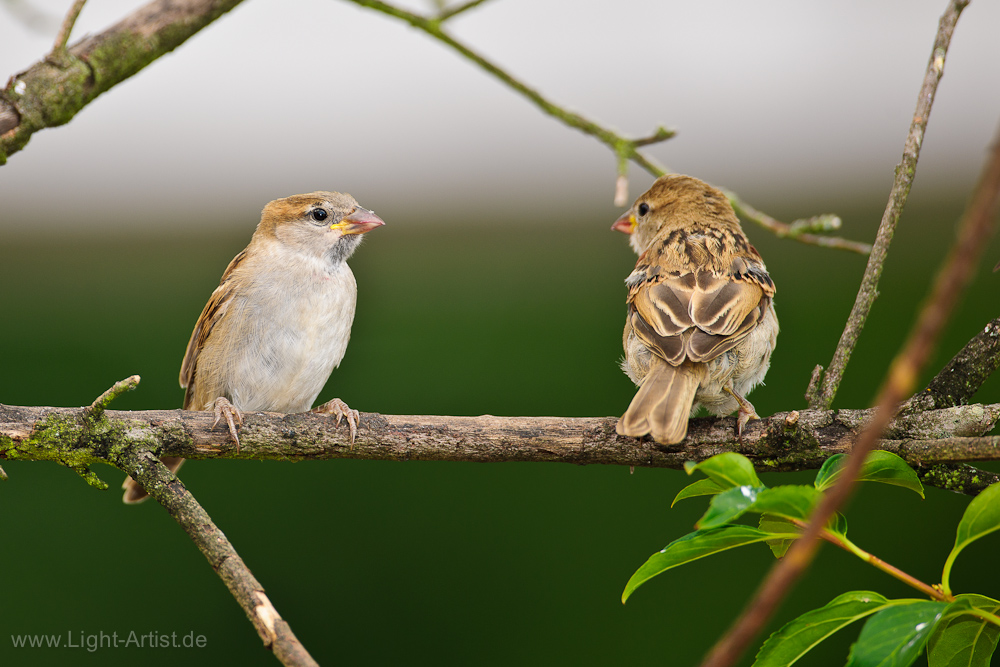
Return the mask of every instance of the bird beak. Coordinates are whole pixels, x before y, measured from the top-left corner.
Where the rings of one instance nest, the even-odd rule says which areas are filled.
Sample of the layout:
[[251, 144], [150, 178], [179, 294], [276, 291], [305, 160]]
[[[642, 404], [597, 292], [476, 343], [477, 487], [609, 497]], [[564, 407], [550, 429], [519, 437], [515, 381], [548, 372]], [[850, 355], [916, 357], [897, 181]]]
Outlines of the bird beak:
[[615, 221], [611, 228], [612, 230], [616, 230], [628, 234], [632, 234], [634, 231], [637, 223], [634, 215], [629, 211], [628, 211]]
[[339, 222], [330, 226], [331, 230], [340, 231], [342, 235], [359, 234], [365, 233], [385, 224], [385, 222], [372, 211], [358, 207]]

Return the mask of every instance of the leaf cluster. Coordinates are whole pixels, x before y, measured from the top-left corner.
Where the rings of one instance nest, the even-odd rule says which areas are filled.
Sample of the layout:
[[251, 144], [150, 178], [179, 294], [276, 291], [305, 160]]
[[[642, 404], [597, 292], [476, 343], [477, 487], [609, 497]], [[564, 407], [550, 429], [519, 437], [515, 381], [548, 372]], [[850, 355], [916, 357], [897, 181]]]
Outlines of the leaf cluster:
[[[928, 598], [889, 599], [873, 591], [849, 591], [837, 597], [824, 606], [801, 615], [770, 636], [757, 654], [754, 667], [779, 667], [792, 665], [830, 635], [858, 620], [867, 619], [847, 659], [847, 667], [889, 666], [904, 667], [912, 664], [926, 649], [929, 667], [988, 667], [1000, 637], [1000, 601], [978, 594], [952, 594], [949, 583], [951, 570], [959, 553], [972, 542], [1000, 528], [1000, 482], [989, 487], [971, 501], [958, 525], [955, 544], [945, 563], [940, 584], [929, 586], [858, 547], [847, 538], [847, 520], [838, 513], [823, 530], [823, 538], [920, 591]], [[845, 455], [836, 455], [825, 462], [812, 485], [783, 485], [770, 488], [761, 482], [748, 458], [737, 453], [723, 453], [699, 463], [689, 462], [684, 466], [689, 475], [700, 470], [705, 476], [679, 491], [673, 502], [700, 496], [712, 496], [707, 510], [696, 524], [696, 530], [674, 541], [652, 556], [630, 577], [622, 596], [623, 604], [640, 585], [667, 570], [721, 551], [756, 543], [766, 543], [777, 558], [783, 557], [790, 544], [799, 537], [824, 492], [831, 488], [843, 470]], [[898, 455], [876, 450], [867, 457], [858, 480], [900, 486], [924, 496], [917, 474]], [[757, 515], [756, 525], [735, 522], [747, 515]]]

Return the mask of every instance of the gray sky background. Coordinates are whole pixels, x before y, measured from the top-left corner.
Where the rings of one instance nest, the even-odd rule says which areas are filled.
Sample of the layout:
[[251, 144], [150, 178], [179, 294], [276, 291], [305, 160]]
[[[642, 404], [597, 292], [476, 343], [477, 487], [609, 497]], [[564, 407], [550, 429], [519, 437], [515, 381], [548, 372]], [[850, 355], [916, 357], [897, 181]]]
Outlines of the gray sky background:
[[[248, 0], [179, 48], [86, 107], [69, 125], [40, 132], [0, 170], [0, 230], [64, 226], [221, 225], [256, 216], [266, 200], [316, 189], [345, 190], [389, 219], [430, 221], [527, 220], [545, 214], [611, 210], [615, 161], [606, 147], [550, 118], [441, 44], [389, 17], [340, 0]], [[649, 151], [668, 167], [735, 190], [759, 207], [802, 207], [797, 216], [823, 212], [856, 198], [883, 198], [888, 192], [945, 0], [821, 1], [493, 0], [449, 22], [452, 33], [555, 101], [632, 135], [645, 135], [661, 124], [677, 129], [679, 136]], [[966, 192], [972, 185], [1000, 117], [1000, 2], [974, 0], [960, 19], [926, 137], [916, 185], [923, 192]], [[5, 77], [31, 65], [50, 48], [54, 31], [39, 34], [15, 16], [0, 2], [0, 73]], [[90, 0], [81, 15], [72, 41], [116, 22], [140, 3], [117, 0]], [[70, 1], [20, 0], [16, 3], [59, 18]], [[652, 180], [634, 167], [631, 197]], [[409, 0], [401, 5], [430, 12], [430, 2]]]

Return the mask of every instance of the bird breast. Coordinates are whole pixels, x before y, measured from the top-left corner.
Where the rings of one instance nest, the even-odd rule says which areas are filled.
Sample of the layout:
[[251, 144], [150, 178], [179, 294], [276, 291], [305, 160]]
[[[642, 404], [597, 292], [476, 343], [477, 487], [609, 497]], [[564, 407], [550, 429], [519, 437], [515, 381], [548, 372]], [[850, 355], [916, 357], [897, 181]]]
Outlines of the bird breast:
[[[342, 360], [347, 347], [356, 306], [357, 288], [353, 273], [344, 261], [333, 265], [321, 259], [290, 256], [287, 262], [269, 262], [270, 268], [253, 272], [254, 278], [237, 291], [221, 325], [239, 330], [239, 335], [210, 336], [198, 365], [208, 362], [220, 365], [225, 386], [223, 393], [241, 410], [293, 413], [309, 410], [332, 372]], [[213, 347], [211, 337], [232, 343]]]

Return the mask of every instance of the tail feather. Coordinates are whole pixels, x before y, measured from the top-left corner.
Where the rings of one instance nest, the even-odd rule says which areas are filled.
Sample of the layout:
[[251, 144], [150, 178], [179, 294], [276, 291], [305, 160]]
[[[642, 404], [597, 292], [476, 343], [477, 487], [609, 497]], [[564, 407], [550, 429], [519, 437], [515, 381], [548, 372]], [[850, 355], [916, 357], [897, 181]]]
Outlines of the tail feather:
[[[122, 486], [125, 492], [123, 496], [123, 502], [127, 504], [133, 504], [141, 502], [147, 499], [148, 495], [145, 490], [136, 482], [131, 477], [127, 477]], [[162, 457], [161, 462], [165, 464], [171, 472], [176, 472], [184, 461], [183, 457]]]
[[625, 413], [617, 424], [617, 432], [622, 435], [639, 437], [650, 433], [656, 442], [664, 444], [675, 444], [681, 442], [686, 436], [690, 414], [703, 373], [703, 368], [686, 364], [675, 367], [655, 357], [649, 371]]

